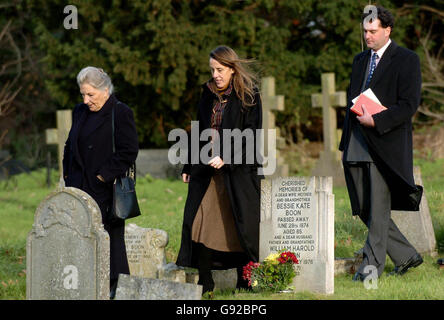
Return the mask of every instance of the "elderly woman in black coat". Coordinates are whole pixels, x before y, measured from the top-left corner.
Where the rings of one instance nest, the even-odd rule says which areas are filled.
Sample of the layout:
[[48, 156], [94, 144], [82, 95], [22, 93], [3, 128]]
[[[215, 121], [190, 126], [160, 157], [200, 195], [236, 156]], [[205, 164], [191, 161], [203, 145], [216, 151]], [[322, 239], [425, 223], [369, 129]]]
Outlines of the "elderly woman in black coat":
[[[212, 143], [219, 143], [220, 148], [213, 148], [210, 156], [211, 160], [194, 164], [190, 162], [183, 167], [182, 177], [184, 182], [189, 183], [188, 194], [184, 212], [181, 246], [176, 264], [182, 266], [199, 268], [199, 284], [203, 284], [203, 292], [211, 291], [215, 288], [210, 270], [217, 269], [238, 268], [238, 288], [247, 287], [247, 283], [242, 278], [242, 267], [250, 261], [257, 261], [259, 252], [260, 190], [260, 176], [258, 172], [259, 164], [255, 154], [246, 154], [247, 144], [254, 144], [253, 151], [256, 147], [255, 139], [242, 140], [242, 151], [233, 142], [236, 138], [223, 141], [223, 131], [237, 129], [241, 133], [250, 130], [250, 134], [256, 134], [256, 129], [262, 129], [262, 111], [260, 95], [255, 85], [254, 77], [244, 66], [250, 61], [241, 59], [230, 47], [219, 46], [210, 53], [209, 63], [213, 78], [204, 84], [197, 112], [200, 132], [207, 129], [212, 129], [218, 133]], [[247, 161], [248, 157], [254, 161]]]
[[[126, 105], [118, 100], [113, 93], [113, 87], [110, 77], [101, 69], [93, 67], [86, 67], [79, 72], [77, 80], [84, 103], [77, 104], [73, 110], [72, 125], [64, 150], [63, 171], [66, 186], [78, 188], [89, 194], [97, 203], [101, 211], [103, 224], [110, 237], [110, 277], [111, 299], [114, 296], [119, 273], [129, 274], [129, 270], [124, 239], [124, 221], [111, 221], [109, 217], [112, 204], [112, 191], [114, 179], [124, 174], [135, 160], [138, 153], [138, 142], [135, 124], [132, 110]], [[115, 151], [113, 154], [112, 139], [112, 112], [113, 108], [115, 116]]]

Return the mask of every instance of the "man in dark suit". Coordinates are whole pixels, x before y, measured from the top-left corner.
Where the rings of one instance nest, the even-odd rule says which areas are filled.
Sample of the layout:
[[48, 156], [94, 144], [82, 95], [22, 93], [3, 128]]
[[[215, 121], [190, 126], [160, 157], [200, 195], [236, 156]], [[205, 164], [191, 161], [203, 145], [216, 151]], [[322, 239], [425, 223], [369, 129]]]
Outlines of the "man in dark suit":
[[[368, 228], [368, 236], [363, 249], [363, 261], [352, 279], [362, 281], [369, 275], [375, 276], [376, 270], [378, 278], [384, 270], [387, 253], [395, 264], [394, 274], [403, 275], [409, 268], [416, 267], [424, 261], [416, 250], [401, 233], [390, 216], [392, 210], [418, 210], [423, 187], [415, 185], [413, 175], [412, 128], [412, 118], [420, 103], [421, 77], [419, 58], [414, 52], [399, 46], [390, 38], [394, 23], [393, 15], [383, 7], [377, 7], [377, 18], [369, 19], [368, 15], [363, 17], [364, 36], [368, 49], [354, 57], [350, 82], [347, 94], [348, 104], [341, 142], [339, 148], [343, 153], [344, 171], [353, 214], [358, 215]], [[367, 88], [371, 88], [379, 100], [387, 109], [372, 116], [363, 105], [363, 116], [358, 116], [350, 111], [352, 100]]]

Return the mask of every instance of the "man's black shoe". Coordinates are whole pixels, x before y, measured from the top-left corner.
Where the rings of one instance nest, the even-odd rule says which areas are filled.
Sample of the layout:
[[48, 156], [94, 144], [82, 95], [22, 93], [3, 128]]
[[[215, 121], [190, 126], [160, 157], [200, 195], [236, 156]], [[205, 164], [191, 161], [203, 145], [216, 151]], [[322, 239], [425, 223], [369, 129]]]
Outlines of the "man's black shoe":
[[418, 252], [404, 263], [399, 266], [396, 266], [392, 274], [401, 275], [405, 274], [410, 268], [414, 268], [419, 266], [419, 265], [423, 263], [423, 260], [420, 254]]

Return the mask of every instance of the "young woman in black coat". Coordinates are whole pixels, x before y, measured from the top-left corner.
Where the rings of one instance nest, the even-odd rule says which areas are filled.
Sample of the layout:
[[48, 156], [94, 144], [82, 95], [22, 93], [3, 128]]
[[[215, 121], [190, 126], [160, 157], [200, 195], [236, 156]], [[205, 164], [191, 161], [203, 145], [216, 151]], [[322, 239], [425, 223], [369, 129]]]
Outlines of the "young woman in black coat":
[[[189, 162], [184, 167], [182, 174], [183, 182], [189, 183], [188, 194], [184, 212], [181, 246], [176, 265], [199, 268], [199, 284], [203, 284], [203, 292], [211, 291], [215, 288], [210, 270], [217, 269], [238, 268], [238, 287], [246, 287], [247, 283], [242, 278], [242, 268], [250, 261], [258, 261], [259, 251], [260, 189], [260, 179], [256, 157], [256, 139], [242, 140], [242, 151], [233, 142], [223, 141], [223, 131], [236, 129], [256, 135], [256, 129], [262, 129], [262, 109], [260, 95], [255, 85], [255, 78], [244, 66], [249, 61], [240, 59], [230, 47], [219, 46], [210, 53], [209, 64], [213, 78], [204, 84], [198, 108], [199, 133], [207, 129], [217, 131], [212, 141], [216, 145], [219, 141], [220, 151], [212, 147], [210, 160], [194, 164]], [[254, 150], [248, 154], [247, 150]]]
[[[101, 211], [103, 224], [110, 237], [110, 295], [112, 299], [117, 285], [118, 273], [129, 274], [129, 270], [124, 239], [124, 221], [114, 222], [110, 221], [109, 215], [112, 204], [112, 191], [114, 179], [124, 174], [136, 159], [138, 152], [138, 142], [135, 124], [132, 110], [126, 105], [117, 100], [113, 92], [113, 86], [110, 78], [103, 70], [93, 67], [86, 67], [79, 72], [77, 80], [84, 103], [76, 105], [73, 111], [72, 127], [65, 145], [63, 164], [65, 186], [78, 188], [89, 194], [97, 203]], [[116, 152], [113, 154], [112, 141], [112, 109], [114, 109], [115, 117], [115, 134], [114, 138]]]

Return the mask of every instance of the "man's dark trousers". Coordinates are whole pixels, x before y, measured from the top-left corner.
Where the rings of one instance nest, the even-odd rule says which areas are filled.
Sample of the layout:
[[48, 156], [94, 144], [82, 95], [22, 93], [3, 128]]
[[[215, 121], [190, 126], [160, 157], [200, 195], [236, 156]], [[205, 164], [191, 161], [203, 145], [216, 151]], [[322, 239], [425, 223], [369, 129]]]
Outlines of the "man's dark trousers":
[[373, 162], [348, 162], [344, 161], [345, 176], [347, 180], [348, 192], [355, 192], [360, 206], [358, 215], [368, 228], [368, 236], [363, 249], [363, 262], [357, 271], [365, 276], [369, 273], [369, 270], [363, 271], [367, 265], [375, 266], [378, 272], [378, 277], [383, 273], [385, 265], [386, 255], [387, 253], [397, 267], [401, 265], [417, 253], [416, 249], [412, 246], [399, 230], [391, 218], [391, 206], [390, 191], [383, 177]]

